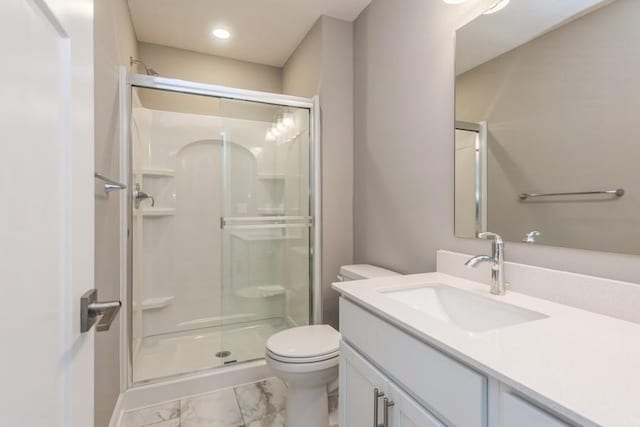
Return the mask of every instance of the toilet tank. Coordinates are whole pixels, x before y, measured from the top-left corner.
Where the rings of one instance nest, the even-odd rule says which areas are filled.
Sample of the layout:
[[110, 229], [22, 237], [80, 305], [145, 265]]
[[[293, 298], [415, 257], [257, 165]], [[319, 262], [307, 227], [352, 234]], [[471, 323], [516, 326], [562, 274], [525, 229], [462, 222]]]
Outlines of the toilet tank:
[[382, 277], [398, 276], [402, 274], [386, 269], [368, 264], [359, 264], [353, 265], [342, 266], [337, 277], [339, 281], [347, 281], [368, 279]]

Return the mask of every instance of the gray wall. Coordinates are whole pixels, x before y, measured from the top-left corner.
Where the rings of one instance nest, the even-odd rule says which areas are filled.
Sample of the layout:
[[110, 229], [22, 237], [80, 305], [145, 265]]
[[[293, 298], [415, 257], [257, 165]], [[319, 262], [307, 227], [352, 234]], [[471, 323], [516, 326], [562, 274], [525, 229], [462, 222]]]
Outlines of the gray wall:
[[[129, 16], [126, 0], [95, 1], [94, 18], [94, 27], [95, 129], [95, 170], [110, 177], [119, 177], [119, 107], [118, 103], [119, 65], [128, 65], [129, 56], [136, 56], [136, 40]], [[101, 300], [119, 299], [120, 274], [119, 252], [119, 196], [114, 192], [108, 199], [97, 185], [95, 206], [95, 284]], [[107, 426], [120, 391], [120, 350], [119, 319], [116, 319], [109, 331], [96, 334], [95, 351], [95, 427]]]
[[[489, 0], [455, 6], [446, 4], [440, 0], [402, 0], [402, 6], [387, 0], [374, 0], [357, 19], [354, 26], [355, 162], [354, 180], [355, 256], [356, 262], [370, 262], [408, 273], [431, 271], [435, 269], [436, 250], [440, 248], [469, 253], [484, 253], [490, 248], [487, 242], [454, 238], [453, 228], [454, 46], [455, 31], [493, 1]], [[511, 242], [507, 247], [507, 258], [512, 261], [635, 282], [640, 281], [640, 257], [549, 247], [534, 247]]]
[[341, 265], [350, 264], [353, 259], [353, 171], [353, 23], [322, 16], [286, 63], [283, 72], [283, 93], [300, 96], [309, 97], [320, 94], [322, 121], [322, 141], [323, 189], [322, 196], [323, 248], [322, 252], [323, 262], [322, 272], [323, 280], [323, 321], [338, 327], [338, 296], [330, 287]]
[[[640, 105], [640, 57], [629, 51], [629, 41], [640, 39], [637, 21], [640, 16], [640, 3], [636, 0], [618, 0], [458, 76], [456, 90], [456, 119], [466, 121], [487, 121], [489, 125], [488, 212], [488, 227], [509, 240], [521, 240], [526, 232], [535, 229], [542, 231], [539, 243], [640, 255], [640, 181], [637, 176], [640, 147], [629, 125], [635, 121]], [[552, 199], [520, 202], [517, 194], [524, 192], [565, 192], [604, 189], [623, 187], [627, 193], [623, 198], [601, 197]]]
[[299, 96], [309, 98], [319, 94], [321, 82], [322, 68], [323, 24], [323, 20], [321, 17], [309, 31], [305, 37], [288, 59], [283, 68], [283, 78], [282, 85], [284, 94]]
[[146, 43], [138, 42], [138, 53], [140, 58], [147, 66], [152, 68], [163, 76], [198, 82], [214, 84], [238, 88], [278, 93], [282, 91], [282, 68], [198, 53], [192, 51]]

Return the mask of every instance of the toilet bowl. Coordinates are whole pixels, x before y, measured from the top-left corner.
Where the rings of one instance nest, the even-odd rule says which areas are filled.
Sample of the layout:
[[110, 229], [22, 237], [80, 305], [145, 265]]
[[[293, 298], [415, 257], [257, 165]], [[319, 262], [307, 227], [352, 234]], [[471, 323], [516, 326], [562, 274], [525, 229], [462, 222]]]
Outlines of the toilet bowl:
[[328, 388], [338, 377], [339, 349], [340, 334], [329, 325], [312, 325], [293, 328], [278, 333], [267, 339], [265, 359], [275, 375], [285, 382], [287, 386], [287, 395], [285, 421], [285, 426], [328, 427]]
[[[310, 325], [288, 329], [274, 334], [267, 340], [265, 358], [275, 375], [287, 384], [287, 395], [285, 421], [285, 427], [327, 427], [329, 423], [328, 402], [328, 393], [337, 389], [340, 333], [328, 325]], [[369, 265], [342, 266], [338, 278], [342, 281], [399, 275], [394, 272]]]

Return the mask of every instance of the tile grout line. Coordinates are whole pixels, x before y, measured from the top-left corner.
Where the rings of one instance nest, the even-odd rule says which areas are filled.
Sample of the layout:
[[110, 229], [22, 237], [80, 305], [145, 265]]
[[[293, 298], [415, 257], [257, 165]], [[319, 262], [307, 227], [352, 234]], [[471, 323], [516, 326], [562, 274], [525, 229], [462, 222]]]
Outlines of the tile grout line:
[[242, 423], [244, 427], [246, 427], [246, 421], [240, 405], [239, 399], [237, 391], [237, 387], [233, 387], [233, 391], [238, 409], [241, 416]]

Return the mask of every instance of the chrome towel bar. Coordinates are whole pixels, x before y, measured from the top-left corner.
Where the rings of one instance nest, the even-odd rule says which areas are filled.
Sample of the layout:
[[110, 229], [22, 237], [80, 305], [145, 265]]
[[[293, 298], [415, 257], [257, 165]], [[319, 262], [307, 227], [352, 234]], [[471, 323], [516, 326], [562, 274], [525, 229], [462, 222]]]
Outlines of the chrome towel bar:
[[108, 193], [114, 191], [123, 190], [127, 188], [128, 187], [124, 184], [120, 183], [109, 178], [108, 178], [101, 174], [96, 172], [94, 175], [95, 178], [100, 180], [104, 182], [104, 190]]
[[625, 189], [618, 189], [614, 190], [607, 190], [593, 191], [575, 192], [553, 193], [538, 193], [540, 194], [532, 193], [523, 193], [519, 195], [519, 200], [526, 200], [530, 198], [545, 197], [565, 196], [584, 195], [598, 195], [602, 194], [609, 195], [614, 195], [617, 197], [622, 197], [625, 193]]

